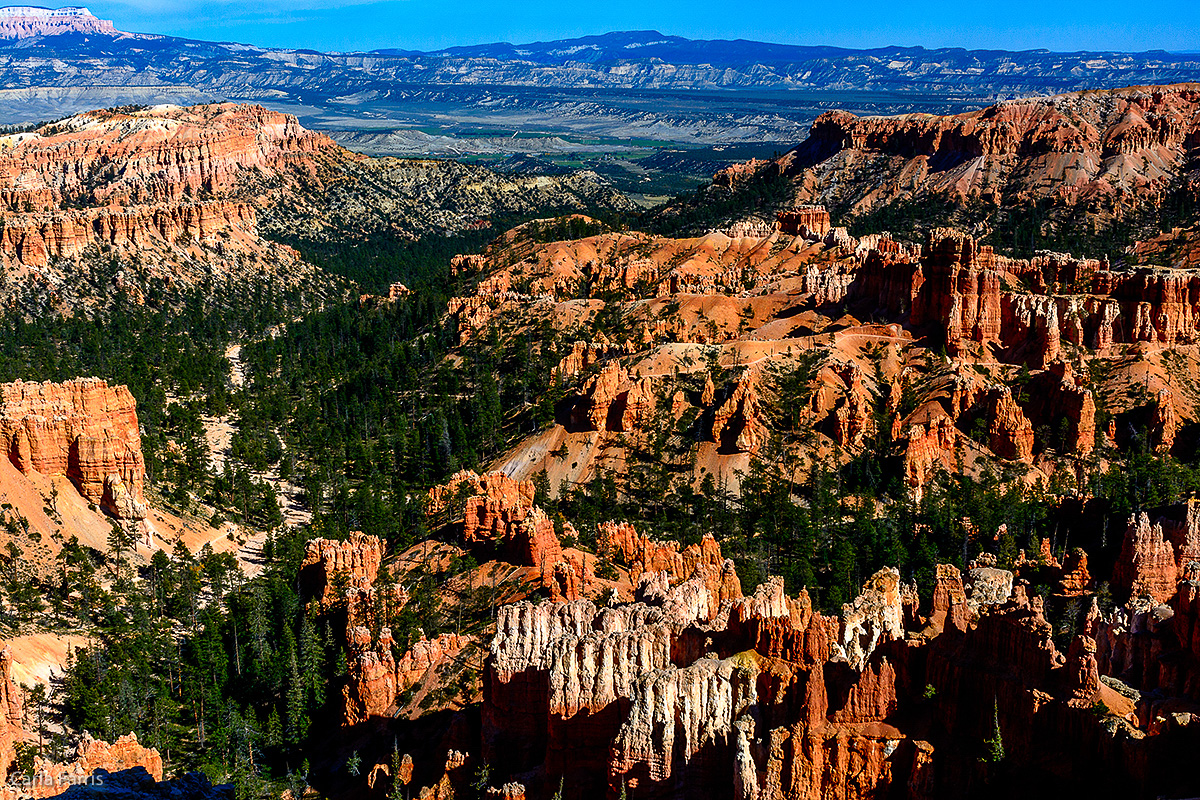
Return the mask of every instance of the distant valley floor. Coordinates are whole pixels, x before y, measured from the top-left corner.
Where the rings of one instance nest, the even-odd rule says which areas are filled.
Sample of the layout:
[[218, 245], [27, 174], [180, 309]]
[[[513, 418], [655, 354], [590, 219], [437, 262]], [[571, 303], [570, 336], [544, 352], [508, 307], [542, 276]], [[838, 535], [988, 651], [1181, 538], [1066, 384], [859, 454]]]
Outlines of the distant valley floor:
[[188, 104], [233, 99], [296, 115], [306, 128], [324, 131], [347, 148], [375, 156], [446, 158], [483, 163], [503, 171], [554, 174], [583, 168], [594, 170], [645, 206], [708, 181], [716, 171], [751, 158], [769, 158], [787, 150], [806, 137], [811, 122], [822, 112], [839, 107], [857, 114], [954, 113], [987, 105], [990, 98], [862, 91], [681, 91], [464, 86], [412, 86], [338, 96], [274, 91], [225, 97], [185, 86], [122, 86], [0, 88], [0, 125], [20, 126], [103, 107], [127, 105]]

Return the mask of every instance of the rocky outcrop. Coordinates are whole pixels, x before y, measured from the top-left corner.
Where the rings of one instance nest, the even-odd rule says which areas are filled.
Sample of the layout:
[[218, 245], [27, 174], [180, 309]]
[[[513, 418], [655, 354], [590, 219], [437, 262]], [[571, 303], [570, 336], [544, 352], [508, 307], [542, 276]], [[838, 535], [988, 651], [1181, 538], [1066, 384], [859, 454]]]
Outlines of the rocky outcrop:
[[1064, 361], [1057, 361], [1030, 382], [1027, 391], [1028, 401], [1024, 409], [1033, 428], [1048, 430], [1053, 441], [1040, 443], [1066, 453], [1089, 455], [1094, 448], [1096, 407], [1090, 391], [1081, 387], [1070, 364]]
[[[565, 422], [570, 430], [579, 431], [591, 430], [634, 434], [647, 431], [658, 405], [655, 381], [648, 377], [632, 377], [615, 361], [609, 361], [585, 383]], [[573, 355], [564, 360], [565, 369], [571, 369]]]
[[692, 544], [681, 549], [677, 542], [659, 542], [639, 533], [631, 523], [603, 522], [598, 529], [598, 544], [601, 551], [629, 568], [631, 579], [636, 583], [644, 572], [667, 572], [670, 579], [679, 582], [692, 575], [700, 564], [720, 568], [724, 562], [720, 546], [711, 535], [705, 535], [698, 544]]
[[534, 488], [531, 481], [515, 481], [503, 473], [493, 472], [482, 475], [466, 469], [453, 475], [447, 483], [433, 488], [429, 491], [426, 512], [431, 516], [453, 511], [453, 504], [475, 497], [483, 497], [510, 506], [531, 507], [534, 499]]
[[617, 353], [620, 350], [606, 343], [575, 341], [572, 345], [571, 350], [563, 357], [555, 368], [554, 375], [562, 381], [584, 372], [610, 355]]
[[1178, 582], [1188, 578], [1191, 562], [1200, 562], [1200, 501], [1188, 500], [1180, 504], [1162, 509], [1154, 513], [1144, 512], [1131, 516], [1128, 522], [1120, 553], [1114, 566], [1112, 586], [1119, 599], [1145, 597], [1156, 603], [1166, 603], [1176, 592]]
[[510, 536], [503, 542], [506, 558], [512, 563], [532, 567], [540, 577], [541, 586], [547, 591], [552, 599], [570, 601], [582, 597], [585, 591], [595, 580], [595, 561], [583, 553], [568, 555], [564, 553], [553, 522], [542, 509], [534, 507], [524, 521], [511, 530]]
[[1174, 445], [1179, 426], [1179, 423], [1175, 408], [1175, 403], [1170, 389], [1164, 388], [1158, 392], [1154, 405], [1149, 431], [1151, 447], [1160, 452], [1169, 452]]
[[1034, 434], [1032, 425], [1014, 400], [1010, 388], [1000, 387], [989, 391], [985, 399], [987, 412], [989, 447], [999, 458], [1031, 462], [1034, 448]]
[[988, 342], [998, 340], [1001, 326], [1000, 294], [1001, 274], [994, 269], [991, 248], [977, 246], [971, 237], [956, 230], [943, 228], [932, 231], [922, 255], [920, 289], [912, 299], [911, 318], [914, 325], [935, 324], [943, 328], [948, 351], [957, 354], [965, 341]]
[[348, 643], [351, 656], [346, 683], [342, 688], [343, 704], [342, 725], [351, 726], [390, 716], [405, 693], [429, 679], [435, 678], [437, 671], [452, 662], [475, 640], [473, 636], [446, 633], [428, 641], [423, 635], [397, 660], [393, 654], [393, 640], [391, 630], [385, 627], [381, 630], [377, 641], [372, 642], [370, 630], [356, 626], [348, 632]]
[[756, 453], [769, 440], [770, 432], [763, 422], [757, 389], [749, 377], [745, 375], [736, 385], [731, 395], [716, 411], [713, 419], [712, 436], [722, 453]]
[[626, 432], [649, 431], [658, 403], [654, 382], [648, 377], [643, 377], [634, 381], [625, 393], [624, 409], [621, 415], [621, 423], [620, 430]]
[[59, 384], [14, 382], [0, 386], [0, 448], [21, 472], [68, 477], [84, 497], [121, 519], [142, 519], [146, 513], [144, 493], [145, 471], [135, 400], [125, 386], [109, 387], [105, 381], [87, 377]]
[[868, 435], [873, 432], [873, 424], [874, 396], [866, 385], [863, 372], [855, 363], [850, 362], [833, 369], [845, 386], [844, 394], [833, 413], [833, 438], [841, 446], [851, 448], [860, 448]]
[[[77, 746], [76, 760], [68, 763], [54, 763], [40, 757], [34, 758], [31, 777], [21, 785], [0, 785], [0, 800], [15, 800], [22, 797], [47, 798], [59, 796], [73, 787], [87, 785], [89, 777], [99, 773], [105, 777], [100, 784], [108, 789], [106, 779], [109, 774], [131, 771], [142, 775], [149, 786], [163, 780], [163, 761], [156, 749], [143, 747], [133, 733], [120, 737], [112, 744], [97, 740], [85, 732]], [[209, 796], [201, 792], [191, 796], [199, 798]]]
[[[516, 481], [501, 473], [478, 474], [466, 471], [455, 474], [448, 483], [431, 489], [426, 506], [427, 516], [438, 525], [452, 522], [462, 508], [462, 540], [480, 558], [502, 560], [515, 565], [534, 568], [543, 587], [554, 599], [576, 599], [594, 579], [595, 562], [584, 554], [565, 554], [553, 522], [543, 510], [533, 505], [535, 490], [531, 481]], [[568, 524], [563, 534], [575, 535]]]
[[[1146, 342], [1168, 344], [1197, 342], [1200, 314], [1191, 299], [1200, 295], [1200, 274], [1195, 270], [1168, 270], [1152, 267], [1113, 267], [1106, 261], [1073, 258], [1061, 253], [1039, 252], [1031, 259], [1005, 258], [961, 231], [940, 227], [931, 231], [923, 248], [898, 250], [882, 239], [871, 248], [860, 244], [854, 278], [847, 286], [847, 298], [868, 301], [945, 341], [947, 353], [956, 356], [981, 352], [988, 345], [1005, 361], [1051, 370], [1062, 356], [1064, 342], [1101, 351], [1121, 343]], [[1082, 395], [1065, 387], [1063, 397], [1051, 398], [1072, 415], [1084, 414]], [[1083, 438], [1077, 429], [1072, 437]]]
[[954, 427], [953, 420], [942, 412], [924, 422], [910, 425], [904, 438], [903, 465], [906, 485], [911, 496], [918, 502], [923, 495], [925, 486], [931, 481], [937, 469], [953, 463], [956, 452], [966, 438]]
[[212, 247], [242, 244], [248, 251], [259, 246], [251, 242], [257, 222], [255, 208], [246, 202], [219, 201], [76, 210], [9, 216], [0, 230], [0, 256], [7, 262], [34, 268], [44, 268], [58, 259], [78, 259], [99, 248], [113, 248], [120, 252], [151, 251], [170, 244], [193, 243]]
[[[501, 608], [484, 682], [484, 754], [490, 763], [505, 763], [514, 773], [544, 756], [549, 775], [566, 775], [569, 784], [580, 786], [609, 775], [608, 743], [618, 735], [622, 699], [634, 696], [639, 681], [671, 669], [678, 654], [692, 648], [680, 635], [688, 628], [726, 615], [744, 620], [769, 607], [787, 616], [782, 591], [744, 600], [743, 610], [731, 610], [728, 598], [714, 608], [705, 571], [712, 566], [701, 561], [692, 577], [673, 587], [645, 588], [639, 592], [645, 601], [601, 610], [585, 599], [566, 603], [521, 603]], [[621, 760], [631, 770], [642, 755], [640, 735], [629, 737], [629, 750]], [[653, 728], [656, 712], [649, 708], [646, 723]], [[663, 576], [667, 573], [643, 573], [643, 579]]]
[[13, 762], [16, 754], [15, 749], [16, 744], [23, 739], [21, 695], [11, 677], [12, 659], [12, 650], [6, 646], [0, 652], [0, 775], [7, 775], [9, 767]]
[[610, 362], [603, 367], [598, 374], [592, 377], [583, 387], [583, 400], [580, 407], [574, 412], [572, 419], [581, 430], [620, 431], [624, 411], [623, 404], [619, 405], [616, 413], [612, 414], [610, 423], [610, 409], [622, 394], [623, 386], [628, 380], [628, 373], [616, 362]]
[[715, 185], [725, 187], [734, 187], [755, 176], [758, 171], [771, 162], [755, 158], [748, 161], [732, 165], [718, 171], [712, 176], [712, 180]]
[[378, 642], [372, 642], [371, 632], [364, 627], [354, 627], [347, 632], [348, 648], [352, 658], [348, 671], [348, 680], [342, 689], [343, 699], [342, 724], [353, 726], [364, 722], [373, 717], [383, 717], [395, 703], [397, 694], [395, 658], [392, 653], [392, 637], [390, 629], [381, 630]]
[[973, 563], [968, 572], [968, 582], [963, 587], [969, 597], [967, 604], [974, 616], [979, 615], [985, 606], [997, 606], [1005, 604], [1012, 596], [1014, 579], [1014, 574], [1008, 570], [996, 568], [993, 558], [979, 563]]
[[850, 603], [843, 606], [841, 644], [847, 661], [854, 669], [861, 670], [877, 647], [889, 641], [903, 638], [904, 608], [907, 593], [910, 602], [915, 599], [915, 589], [902, 585], [898, 569], [884, 568], [868, 579], [863, 591]]
[[325, 135], [306, 131], [293, 117], [255, 106], [226, 104], [189, 107], [162, 106], [126, 113], [119, 111], [91, 111], [45, 127], [0, 154], [0, 200], [12, 211], [57, 210], [65, 200], [97, 206], [147, 206], [166, 202], [175, 203], [199, 194], [224, 195], [231, 193], [248, 170], [271, 174], [297, 168], [312, 172], [311, 155], [324, 151], [334, 151], [337, 147]]
[[337, 590], [367, 590], [373, 586], [382, 563], [384, 548], [383, 540], [356, 531], [351, 533], [348, 540], [315, 539], [308, 542], [300, 571], [301, 585], [309, 596], [316, 597], [324, 606], [346, 598], [337, 596]]
[[936, 579], [932, 601], [932, 611], [930, 615], [930, 624], [935, 631], [943, 631], [949, 628], [960, 631], [966, 631], [972, 618], [972, 613], [963, 584], [960, 571], [952, 565], [939, 564], [936, 568]]
[[1125, 602], [1105, 616], [1094, 599], [1086, 618], [1086, 632], [1095, 639], [1095, 659], [1103, 683], [1115, 678], [1136, 707], [1129, 715], [1136, 725], [1159, 737], [1189, 724], [1200, 698], [1200, 564], [1195, 560], [1197, 511], [1195, 500], [1164, 509], [1152, 524], [1147, 513], [1132, 517], [1113, 576], [1114, 595]]
[[1093, 590], [1092, 576], [1089, 574], [1087, 553], [1081, 548], [1073, 548], [1064, 559], [1061, 573], [1056, 586], [1056, 593], [1062, 596], [1071, 597], [1084, 597]]
[[403, 692], [416, 685], [436, 668], [459, 655], [467, 645], [473, 641], [473, 637], [452, 633], [445, 633], [429, 641], [422, 636], [401, 658], [396, 665], [396, 684], [398, 692]]
[[[7, 209], [0, 230], [0, 264], [10, 276], [0, 291], [11, 301], [25, 304], [36, 298], [71, 313], [84, 304], [106, 304], [121, 295], [141, 304], [201, 287], [215, 300], [235, 284], [262, 282], [266, 275], [280, 287], [301, 285], [324, 294], [331, 286], [290, 247], [273, 243], [259, 234], [259, 212], [271, 206], [270, 195], [287, 187], [311, 191], [320, 181], [318, 168], [355, 161], [326, 136], [304, 130], [295, 118], [253, 106], [222, 104], [183, 108], [172, 106], [87, 112], [5, 140], [0, 150], [0, 207]], [[247, 199], [249, 185], [256, 198]]]
[[1127, 597], [1146, 597], [1157, 603], [1164, 603], [1174, 595], [1179, 572], [1172, 543], [1165, 538], [1161, 522], [1151, 523], [1149, 515], [1144, 511], [1130, 518], [1121, 549], [1113, 574], [1113, 588]]
[[777, 224], [780, 231], [784, 234], [818, 240], [824, 238], [831, 228], [830, 215], [824, 206], [811, 205], [780, 212], [777, 216]]
[[[1105, 694], [1096, 642], [1088, 635], [1075, 636], [1064, 654], [1056, 649], [1038, 597], [1029, 601], [1023, 586], [985, 560], [974, 567], [968, 591], [954, 567], [939, 565], [929, 628], [919, 635], [905, 626], [921, 625], [914, 595], [891, 569], [875, 574], [839, 620], [813, 613], [805, 595], [789, 601], [775, 580], [708, 619], [694, 577], [655, 600], [598, 609], [591, 602], [519, 604], [502, 608], [485, 675], [483, 758], [507, 774], [531, 776], [571, 798], [594, 796], [596, 786], [607, 786], [608, 796], [753, 798], [879, 796], [921, 790], [921, 796], [965, 797], [989, 778], [979, 773], [976, 743], [1001, 730], [1007, 760], [1038, 771], [1048, 750], [1056, 754], [1054, 771], [1080, 781], [1106, 761], [1119, 771], [1122, 789], [1145, 778], [1150, 750], [1138, 743], [1122, 744], [1126, 722], [1094, 711]], [[929, 729], [924, 716], [931, 713], [939, 729]]]
[[[946, 116], [914, 114], [891, 117], [857, 117], [844, 111], [827, 112], [814, 121], [808, 141], [776, 163], [794, 180], [800, 200], [833, 204], [862, 212], [894, 200], [935, 197], [958, 202], [973, 200], [1007, 208], [1034, 201], [1063, 206], [1090, 203], [1094, 209], [1107, 210], [1142, 201], [1183, 175], [1199, 98], [1192, 84], [1168, 87], [1146, 87], [1003, 102], [981, 110]], [[870, 174], [870, 181], [845, 180], [845, 172]]]
[[752, 761], [744, 762], [749, 749], [746, 733], [735, 731], [735, 724], [749, 713], [758, 700], [756, 689], [757, 670], [753, 660], [701, 659], [685, 667], [665, 669], [648, 676], [637, 688], [628, 714], [612, 744], [609, 768], [609, 791], [622, 785], [648, 786], [675, 785], [685, 794], [694, 793], [704, 786], [716, 765], [704, 763], [717, 758], [716, 753], [704, 751], [726, 750], [735, 737], [744, 740], [734, 758], [743, 760], [733, 777], [746, 797], [757, 777], [757, 770]]
[[429, 493], [426, 508], [427, 515], [434, 524], [446, 524], [462, 518], [462, 539], [469, 544], [477, 543], [486, 545], [506, 538], [511, 530], [522, 521], [533, 507], [535, 489], [531, 481], [516, 481], [499, 472], [480, 475], [472, 471], [458, 472], [445, 484], [432, 488]]

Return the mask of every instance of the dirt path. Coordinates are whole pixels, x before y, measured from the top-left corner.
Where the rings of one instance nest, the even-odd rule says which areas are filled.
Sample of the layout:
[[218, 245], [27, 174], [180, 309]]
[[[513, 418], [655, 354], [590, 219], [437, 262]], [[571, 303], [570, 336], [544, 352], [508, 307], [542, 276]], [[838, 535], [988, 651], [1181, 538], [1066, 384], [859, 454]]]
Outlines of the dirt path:
[[235, 389], [240, 389], [244, 387], [246, 383], [247, 371], [245, 364], [241, 359], [241, 352], [242, 346], [240, 343], [229, 346], [225, 352], [225, 356], [230, 363], [230, 382]]
[[[272, 484], [280, 507], [285, 525], [299, 525], [311, 523], [312, 514], [300, 501], [303, 492], [300, 487], [280, 477], [276, 467], [263, 472], [251, 471], [254, 478]], [[230, 456], [232, 438], [236, 428], [236, 419], [232, 414], [202, 417], [205, 438], [209, 451], [209, 464], [216, 473], [223, 472]], [[262, 568], [262, 548], [267, 532], [257, 532], [238, 548], [238, 557], [248, 575], [254, 575]], [[230, 364], [229, 377], [232, 387], [236, 390], [244, 389], [248, 384], [248, 370], [241, 357], [242, 344], [234, 344], [226, 349], [225, 355]]]

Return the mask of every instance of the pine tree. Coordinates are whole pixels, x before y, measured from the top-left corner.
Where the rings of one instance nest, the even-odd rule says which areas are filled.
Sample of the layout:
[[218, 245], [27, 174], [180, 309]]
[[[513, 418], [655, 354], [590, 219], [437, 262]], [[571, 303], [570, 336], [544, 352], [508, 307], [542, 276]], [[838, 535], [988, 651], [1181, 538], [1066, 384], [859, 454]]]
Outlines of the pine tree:
[[985, 748], [985, 760], [990, 763], [994, 764], [998, 764], [1005, 759], [1005, 752], [1003, 743], [998, 711], [998, 699], [994, 701], [994, 728], [992, 736], [985, 740], [984, 744]]
[[305, 739], [309, 724], [307, 709], [305, 685], [298, 666], [295, 650], [293, 648], [289, 654], [289, 675], [286, 699], [287, 731], [287, 740], [289, 744], [298, 745]]
[[307, 614], [302, 616], [299, 640], [300, 659], [299, 668], [309, 709], [315, 709], [324, 704], [326, 683], [323, 676], [325, 663], [324, 652], [317, 634]]
[[394, 745], [391, 766], [392, 788], [389, 796], [389, 800], [408, 800], [405, 796], [405, 786], [399, 778], [402, 765], [402, 759], [400, 754], [398, 748]]

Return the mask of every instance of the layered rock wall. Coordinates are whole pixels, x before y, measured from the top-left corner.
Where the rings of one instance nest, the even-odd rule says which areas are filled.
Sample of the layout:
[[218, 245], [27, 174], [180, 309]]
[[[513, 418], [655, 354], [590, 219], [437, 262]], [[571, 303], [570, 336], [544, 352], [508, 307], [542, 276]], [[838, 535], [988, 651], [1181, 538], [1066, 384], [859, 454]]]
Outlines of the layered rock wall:
[[[800, 188], [799, 199], [850, 206], [861, 213], [891, 199], [942, 198], [959, 202], [972, 199], [1003, 206], [1039, 201], [1068, 206], [1089, 202], [1094, 210], [1111, 211], [1164, 188], [1185, 174], [1188, 155], [1197, 130], [1196, 111], [1200, 98], [1193, 83], [1174, 86], [1142, 87], [1003, 102], [981, 110], [946, 116], [915, 114], [886, 117], [857, 117], [844, 111], [828, 111], [814, 122], [807, 142], [771, 166], [792, 176]], [[827, 180], [848, 168], [870, 172], [869, 188], [856, 180]]]
[[221, 104], [183, 108], [163, 106], [132, 112], [94, 111], [46, 126], [0, 154], [0, 201], [12, 212], [59, 211], [64, 201], [83, 202], [98, 207], [150, 206], [161, 203], [175, 203], [204, 194], [217, 197], [232, 193], [247, 170], [272, 175], [294, 169], [313, 172], [312, 156], [337, 149], [325, 135], [306, 131], [293, 117], [256, 106]]
[[11, 383], [0, 386], [0, 446], [13, 464], [24, 473], [36, 472], [49, 476], [63, 475], [69, 478], [83, 496], [119, 518], [140, 519], [146, 514], [144, 492], [145, 472], [135, 400], [125, 386], [110, 387], [103, 379], [87, 378], [61, 383]]
[[248, 249], [257, 246], [248, 241], [253, 236], [257, 221], [255, 208], [247, 203], [222, 200], [121, 208], [101, 208], [65, 211], [56, 213], [10, 214], [0, 227], [0, 256], [6, 266], [19, 265], [41, 269], [55, 260], [81, 258], [91, 250], [97, 253], [112, 248], [122, 251], [148, 252], [167, 245], [193, 244], [210, 246], [239, 245]]
[[1170, 344], [1196, 342], [1200, 318], [1200, 272], [1146, 267], [1111, 268], [1106, 262], [1044, 252], [1031, 259], [1003, 258], [961, 231], [945, 228], [932, 230], [923, 249], [892, 253], [883, 240], [859, 254], [859, 264], [846, 296], [871, 300], [894, 316], [906, 315], [913, 325], [937, 330], [951, 355], [963, 354], [980, 345], [994, 345], [1008, 359], [1044, 369], [1060, 358], [1064, 341], [1102, 351], [1117, 343], [1152, 342]]

